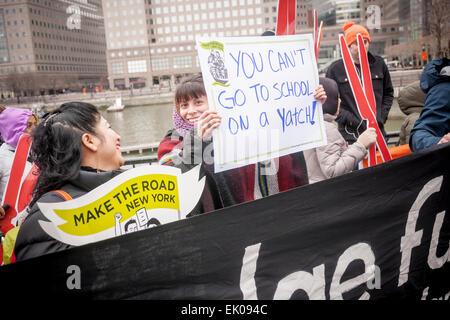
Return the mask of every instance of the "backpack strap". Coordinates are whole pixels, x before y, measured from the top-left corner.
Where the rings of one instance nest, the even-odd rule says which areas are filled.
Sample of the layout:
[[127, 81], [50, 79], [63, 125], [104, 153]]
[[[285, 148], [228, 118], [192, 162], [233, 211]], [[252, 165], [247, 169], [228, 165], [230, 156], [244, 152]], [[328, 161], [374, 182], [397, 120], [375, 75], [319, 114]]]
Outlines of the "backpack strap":
[[[3, 262], [4, 264], [13, 263], [16, 261], [14, 250], [15, 243], [18, 233], [20, 227], [16, 227], [16, 228], [11, 229], [12, 232], [8, 232], [3, 245]], [[62, 199], [65, 201], [72, 200], [72, 197], [66, 192], [62, 190], [54, 190], [50, 192], [52, 192], [56, 194]], [[0, 264], [2, 259], [0, 257]]]
[[62, 190], [52, 190], [54, 191], [50, 191], [56, 194], [65, 201], [73, 200], [72, 199], [72, 197], [66, 192]]

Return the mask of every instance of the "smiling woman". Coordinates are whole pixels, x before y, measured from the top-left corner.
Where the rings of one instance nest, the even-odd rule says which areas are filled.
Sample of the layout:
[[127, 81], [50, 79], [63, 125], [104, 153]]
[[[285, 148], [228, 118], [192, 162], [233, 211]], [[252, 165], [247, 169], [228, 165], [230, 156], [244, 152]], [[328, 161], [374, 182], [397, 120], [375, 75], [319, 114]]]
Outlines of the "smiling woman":
[[82, 196], [120, 173], [119, 167], [124, 163], [120, 149], [120, 137], [92, 104], [78, 102], [70, 102], [62, 105], [50, 115], [45, 118], [32, 134], [33, 141], [31, 153], [35, 164], [38, 168], [39, 173], [28, 215], [20, 228], [15, 247], [15, 256], [18, 261], [57, 251], [68, 249], [70, 245], [55, 240], [42, 230], [39, 221], [45, 219], [36, 202], [59, 202]]
[[[177, 87], [175, 93], [175, 106], [173, 114], [173, 122], [175, 128], [169, 131], [161, 142], [158, 149], [158, 159], [161, 164], [166, 164], [170, 163], [177, 158], [182, 147], [182, 142], [184, 137], [194, 126], [198, 127], [198, 133], [201, 137], [210, 135], [214, 129], [220, 125], [220, 118], [215, 111], [209, 111], [209, 106], [203, 81], [202, 74], [197, 74], [184, 79]], [[207, 119], [206, 115], [210, 115]]]

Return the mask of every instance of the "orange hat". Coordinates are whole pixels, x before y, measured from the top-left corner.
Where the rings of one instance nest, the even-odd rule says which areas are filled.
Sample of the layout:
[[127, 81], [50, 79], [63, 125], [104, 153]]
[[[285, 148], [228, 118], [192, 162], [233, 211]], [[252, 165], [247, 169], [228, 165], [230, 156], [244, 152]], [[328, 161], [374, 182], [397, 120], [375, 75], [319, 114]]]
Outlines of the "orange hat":
[[357, 41], [357, 34], [359, 33], [362, 35], [363, 39], [367, 39], [370, 44], [370, 36], [368, 30], [364, 27], [360, 25], [358, 25], [351, 21], [347, 21], [344, 25], [343, 27], [345, 39], [348, 47], [349, 46], [354, 42]]

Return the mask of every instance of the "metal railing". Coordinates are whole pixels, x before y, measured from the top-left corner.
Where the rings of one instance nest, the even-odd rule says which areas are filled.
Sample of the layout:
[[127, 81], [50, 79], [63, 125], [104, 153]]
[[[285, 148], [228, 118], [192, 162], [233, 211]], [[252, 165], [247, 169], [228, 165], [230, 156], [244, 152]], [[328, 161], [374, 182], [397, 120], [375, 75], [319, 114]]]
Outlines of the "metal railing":
[[391, 131], [386, 133], [386, 137], [388, 146], [389, 147], [397, 146], [399, 141], [399, 137], [400, 131]]
[[[138, 165], [153, 164], [157, 164], [157, 155], [152, 155], [148, 156], [145, 156], [129, 158], [126, 159], [125, 162], [124, 166], [122, 166], [123, 169], [127, 169], [134, 168]], [[400, 131], [391, 131], [386, 133], [386, 137], [388, 146], [389, 147], [397, 146], [398, 144]]]
[[157, 155], [152, 155], [148, 156], [136, 157], [131, 158], [127, 158], [125, 159], [125, 163], [122, 167], [122, 169], [126, 169], [135, 168], [137, 165], [154, 164], [152, 163], [157, 164]]

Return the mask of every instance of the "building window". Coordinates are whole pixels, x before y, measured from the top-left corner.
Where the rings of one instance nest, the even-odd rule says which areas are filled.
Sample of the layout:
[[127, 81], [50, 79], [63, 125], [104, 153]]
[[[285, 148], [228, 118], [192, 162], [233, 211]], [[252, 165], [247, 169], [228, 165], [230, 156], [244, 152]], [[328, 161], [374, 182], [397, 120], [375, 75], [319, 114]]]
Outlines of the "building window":
[[143, 72], [147, 72], [147, 65], [145, 60], [138, 60], [134, 61], [128, 61], [128, 73], [134, 73]]
[[153, 71], [164, 70], [168, 70], [169, 68], [169, 62], [168, 58], [161, 58], [159, 59], [153, 59], [151, 62]]
[[114, 62], [111, 64], [112, 74], [122, 74], [124, 73], [123, 62]]

